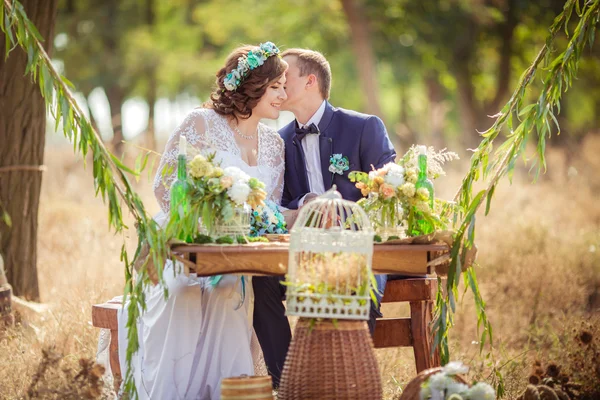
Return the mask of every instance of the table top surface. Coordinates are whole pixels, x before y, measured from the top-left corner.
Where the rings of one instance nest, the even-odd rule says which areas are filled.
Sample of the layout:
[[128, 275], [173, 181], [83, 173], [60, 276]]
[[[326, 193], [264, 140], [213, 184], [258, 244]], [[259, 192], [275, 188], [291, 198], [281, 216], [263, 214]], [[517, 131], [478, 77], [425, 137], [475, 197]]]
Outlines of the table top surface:
[[[179, 253], [220, 253], [224, 254], [231, 253], [250, 253], [255, 252], [278, 253], [284, 253], [289, 251], [289, 243], [285, 242], [276, 242], [262, 243], [254, 243], [242, 245], [200, 244], [178, 244], [171, 247], [173, 251]], [[449, 247], [445, 244], [374, 244], [374, 252], [420, 252], [443, 251], [448, 251]]]

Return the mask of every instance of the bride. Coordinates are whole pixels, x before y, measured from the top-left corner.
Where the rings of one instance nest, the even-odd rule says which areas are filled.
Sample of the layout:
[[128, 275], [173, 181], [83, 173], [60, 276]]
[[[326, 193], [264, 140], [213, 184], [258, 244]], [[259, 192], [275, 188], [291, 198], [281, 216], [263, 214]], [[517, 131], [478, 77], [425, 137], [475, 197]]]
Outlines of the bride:
[[[253, 350], [259, 351], [252, 329], [253, 299], [252, 284], [245, 284], [245, 299], [240, 307], [243, 296], [241, 279], [234, 275], [225, 275], [215, 288], [208, 284], [206, 278], [197, 278], [180, 273], [181, 268], [168, 261], [163, 273], [169, 292], [168, 300], [164, 298], [162, 289], [159, 285], [146, 289], [146, 312], [138, 319], [139, 351], [134, 355], [132, 366], [136, 389], [140, 399], [219, 399], [221, 378], [254, 374]], [[275, 130], [259, 122], [261, 118], [278, 119], [281, 103], [287, 98], [284, 87], [287, 64], [280, 58], [278, 48], [270, 42], [257, 46], [243, 46], [233, 51], [217, 74], [216, 87], [204, 107], [191, 112], [169, 138], [155, 180], [155, 193], [162, 210], [156, 220], [164, 225], [169, 214], [169, 188], [175, 177], [180, 137], [185, 136], [188, 144], [201, 154], [217, 152], [215, 160], [223, 167], [234, 166], [265, 183], [268, 197], [279, 205], [283, 189], [284, 163], [284, 142]], [[126, 372], [127, 327], [127, 304], [119, 313], [119, 356], [122, 372]], [[174, 173], [164, 174], [165, 169]]]

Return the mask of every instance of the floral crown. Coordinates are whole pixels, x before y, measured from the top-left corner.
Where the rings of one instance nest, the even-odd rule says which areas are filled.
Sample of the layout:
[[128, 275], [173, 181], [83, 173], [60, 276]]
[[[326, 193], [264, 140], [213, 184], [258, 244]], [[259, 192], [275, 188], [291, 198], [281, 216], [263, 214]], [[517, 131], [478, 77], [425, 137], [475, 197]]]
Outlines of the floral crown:
[[239, 57], [237, 67], [227, 74], [223, 82], [226, 89], [230, 91], [234, 91], [239, 87], [250, 71], [259, 67], [271, 56], [280, 54], [280, 51], [274, 43], [270, 42], [261, 43], [258, 49], [249, 51], [247, 55]]

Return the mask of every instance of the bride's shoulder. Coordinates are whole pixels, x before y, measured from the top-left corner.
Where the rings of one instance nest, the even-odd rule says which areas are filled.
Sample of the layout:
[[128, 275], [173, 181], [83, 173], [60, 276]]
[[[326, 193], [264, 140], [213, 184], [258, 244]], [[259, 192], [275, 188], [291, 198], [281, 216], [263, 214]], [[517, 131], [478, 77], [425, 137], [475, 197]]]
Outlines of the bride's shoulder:
[[213, 109], [198, 107], [189, 112], [184, 119], [181, 125], [183, 128], [192, 129], [199, 133], [202, 133], [208, 130], [207, 128], [215, 117], [215, 113]]
[[261, 130], [264, 136], [265, 137], [270, 141], [275, 143], [280, 146], [283, 146], [284, 143], [283, 140], [276, 129], [270, 126], [263, 123], [260, 123]]
[[207, 110], [203, 108], [195, 108], [187, 114], [183, 121], [182, 125], [204, 125], [204, 121], [206, 120], [206, 112]]

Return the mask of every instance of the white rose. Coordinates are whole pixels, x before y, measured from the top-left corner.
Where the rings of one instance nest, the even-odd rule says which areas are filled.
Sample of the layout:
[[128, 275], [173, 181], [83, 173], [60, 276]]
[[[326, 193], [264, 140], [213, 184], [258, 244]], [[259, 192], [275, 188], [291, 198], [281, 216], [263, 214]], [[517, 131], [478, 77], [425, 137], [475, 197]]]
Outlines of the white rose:
[[234, 183], [234, 184], [240, 182], [248, 182], [250, 178], [250, 176], [237, 167], [231, 166], [230, 167], [226, 167], [223, 171], [223, 175], [225, 176], [229, 176], [233, 179]]
[[389, 184], [396, 188], [403, 184], [405, 180], [404, 179], [404, 169], [400, 166], [396, 164], [393, 164], [395, 167], [390, 168], [384, 178], [384, 181]]
[[446, 395], [449, 396], [455, 394], [459, 395], [463, 393], [466, 393], [469, 388], [468, 385], [452, 380], [452, 381], [448, 382], [446, 386]]
[[[465, 366], [462, 362], [458, 361], [454, 361], [447, 363], [443, 368], [443, 372], [448, 375], [466, 374], [469, 370], [468, 366]], [[428, 197], [430, 193], [426, 192], [426, 196]], [[425, 188], [420, 188], [419, 191], [420, 191]]]
[[226, 190], [229, 196], [236, 204], [241, 205], [246, 202], [251, 191], [251, 188], [245, 183], [238, 181]]
[[478, 382], [469, 389], [467, 393], [469, 399], [482, 400], [496, 400], [496, 395], [495, 391], [489, 384], [482, 382]]
[[446, 388], [449, 383], [454, 381], [454, 379], [447, 376], [442, 372], [430, 376], [429, 381], [429, 386], [432, 392], [439, 391], [437, 392], [442, 391]]

